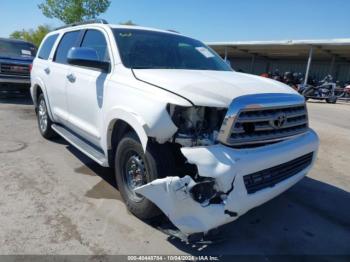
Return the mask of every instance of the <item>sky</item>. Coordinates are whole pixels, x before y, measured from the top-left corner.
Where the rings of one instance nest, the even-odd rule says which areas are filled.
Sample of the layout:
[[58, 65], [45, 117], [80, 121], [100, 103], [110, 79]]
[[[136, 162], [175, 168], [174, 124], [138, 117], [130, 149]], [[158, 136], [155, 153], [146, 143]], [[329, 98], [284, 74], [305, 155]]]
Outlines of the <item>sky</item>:
[[[219, 41], [280, 40], [315, 39], [350, 38], [350, 0], [213, 0], [112, 0], [109, 8], [106, 13], [99, 15], [110, 23], [118, 23], [130, 20], [139, 25], [165, 29], [170, 29], [178, 31], [183, 34], [208, 42]], [[35, 28], [41, 24], [48, 24], [54, 27], [63, 24], [58, 20], [45, 17], [36, 6], [45, 0], [0, 0], [0, 37], [8, 37], [10, 33], [16, 30]]]

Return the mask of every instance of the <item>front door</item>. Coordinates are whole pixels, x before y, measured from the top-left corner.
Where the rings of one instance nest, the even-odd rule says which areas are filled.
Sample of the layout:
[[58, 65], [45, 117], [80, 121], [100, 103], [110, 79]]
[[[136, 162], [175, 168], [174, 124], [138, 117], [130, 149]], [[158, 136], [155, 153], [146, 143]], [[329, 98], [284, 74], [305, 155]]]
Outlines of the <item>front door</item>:
[[[109, 74], [98, 69], [75, 66], [71, 66], [68, 73], [67, 92], [67, 97], [69, 112], [68, 122], [71, 129], [83, 137], [92, 142], [96, 145], [100, 145], [101, 134], [100, 129], [102, 121], [101, 113], [104, 100], [104, 91]], [[81, 43], [81, 47], [85, 47], [95, 49], [100, 60], [103, 61], [110, 61], [106, 38], [103, 32], [95, 29], [88, 29], [85, 33]]]

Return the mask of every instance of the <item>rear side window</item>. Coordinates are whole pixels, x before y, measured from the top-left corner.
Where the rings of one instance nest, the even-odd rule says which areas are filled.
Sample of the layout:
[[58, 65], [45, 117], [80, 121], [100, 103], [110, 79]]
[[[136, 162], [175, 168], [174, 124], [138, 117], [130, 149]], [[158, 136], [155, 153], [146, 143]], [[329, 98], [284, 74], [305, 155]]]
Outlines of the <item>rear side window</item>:
[[67, 56], [69, 51], [72, 47], [76, 46], [80, 31], [71, 31], [73, 32], [69, 32], [65, 33], [60, 42], [57, 48], [56, 53], [54, 59], [54, 61], [58, 63], [67, 64]]
[[91, 48], [96, 50], [98, 57], [100, 61], [110, 61], [109, 57], [106, 39], [102, 32], [101, 32], [97, 30], [87, 30], [85, 34], [82, 42], [81, 47], [86, 47]]
[[46, 60], [48, 59], [51, 52], [53, 46], [58, 36], [58, 34], [55, 34], [48, 37], [47, 37], [45, 41], [40, 49], [38, 56], [38, 58]]

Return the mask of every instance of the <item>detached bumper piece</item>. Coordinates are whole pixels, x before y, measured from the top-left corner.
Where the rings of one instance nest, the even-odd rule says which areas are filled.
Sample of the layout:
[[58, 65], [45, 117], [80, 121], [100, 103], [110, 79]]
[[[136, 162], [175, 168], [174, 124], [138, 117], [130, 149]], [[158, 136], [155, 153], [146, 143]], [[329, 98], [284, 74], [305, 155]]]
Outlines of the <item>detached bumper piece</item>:
[[281, 164], [277, 166], [260, 171], [252, 174], [246, 175], [243, 177], [245, 186], [247, 190], [248, 194], [252, 194], [260, 190], [274, 186], [278, 183], [284, 180], [297, 174], [306, 168], [311, 165], [313, 158], [313, 152], [308, 154], [304, 155], [286, 163]]

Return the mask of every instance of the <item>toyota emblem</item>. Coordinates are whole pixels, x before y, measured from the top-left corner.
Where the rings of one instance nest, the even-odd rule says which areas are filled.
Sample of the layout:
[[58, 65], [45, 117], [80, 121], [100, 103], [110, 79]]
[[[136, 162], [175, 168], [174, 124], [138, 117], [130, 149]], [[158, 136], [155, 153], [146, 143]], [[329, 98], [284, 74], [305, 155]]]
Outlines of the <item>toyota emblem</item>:
[[281, 113], [277, 115], [274, 119], [270, 121], [270, 124], [273, 128], [278, 129], [282, 128], [285, 124], [287, 120], [287, 118], [285, 114], [283, 113]]

